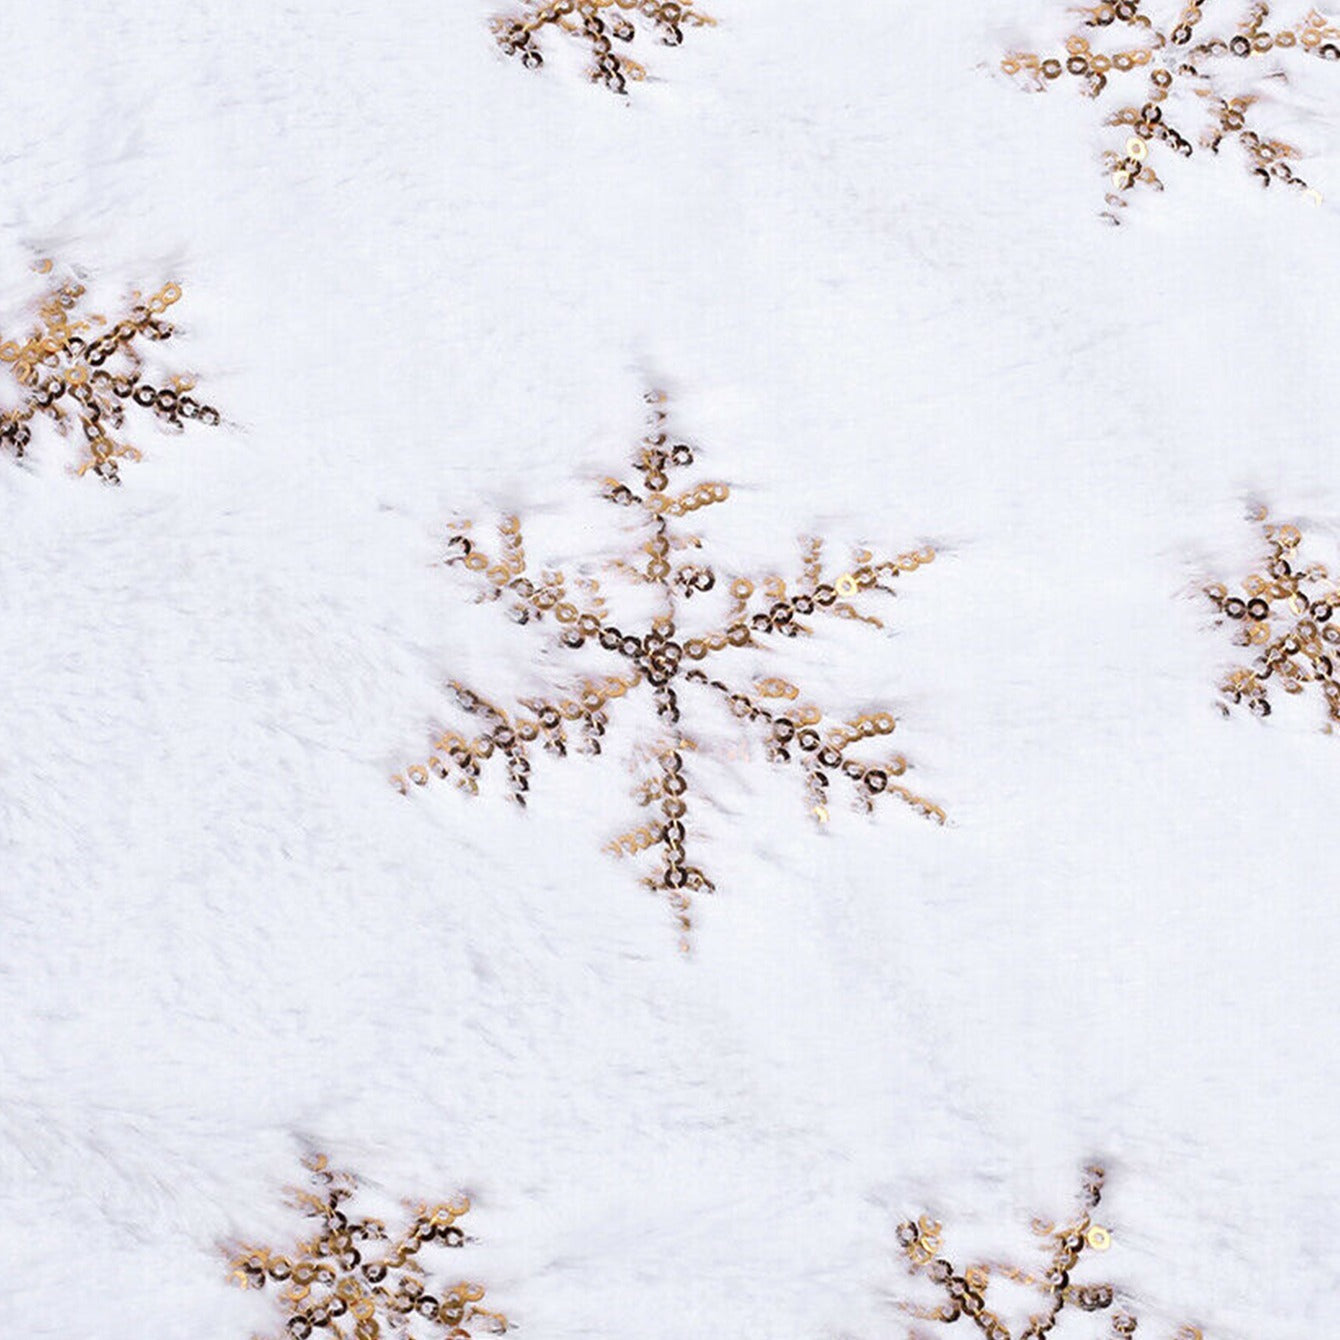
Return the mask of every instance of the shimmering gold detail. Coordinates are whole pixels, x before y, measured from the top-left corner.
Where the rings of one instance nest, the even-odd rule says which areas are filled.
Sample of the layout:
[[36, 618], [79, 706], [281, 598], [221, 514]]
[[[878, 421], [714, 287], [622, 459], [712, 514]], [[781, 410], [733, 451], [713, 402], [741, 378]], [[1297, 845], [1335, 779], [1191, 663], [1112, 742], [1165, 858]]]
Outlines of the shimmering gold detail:
[[1291, 695], [1316, 690], [1327, 705], [1326, 731], [1331, 732], [1340, 720], [1340, 619], [1332, 619], [1340, 602], [1340, 584], [1332, 580], [1324, 563], [1305, 563], [1299, 554], [1303, 536], [1295, 525], [1274, 526], [1265, 521], [1264, 509], [1255, 512], [1268, 548], [1259, 572], [1250, 574], [1240, 583], [1245, 596], [1233, 596], [1223, 583], [1210, 583], [1203, 590], [1223, 619], [1238, 625], [1234, 640], [1240, 646], [1258, 649], [1250, 665], [1230, 666], [1220, 684], [1225, 714], [1231, 705], [1244, 705], [1262, 718], [1272, 712], [1268, 689], [1272, 681]]
[[[904, 1303], [901, 1309], [920, 1320], [953, 1323], [966, 1316], [987, 1340], [1015, 1340], [1015, 1333], [989, 1305], [986, 1296], [993, 1277], [1006, 1279], [1044, 1295], [1044, 1309], [1029, 1316], [1017, 1340], [1038, 1340], [1065, 1329], [1059, 1320], [1065, 1308], [1090, 1314], [1113, 1308], [1117, 1294], [1111, 1283], [1077, 1283], [1074, 1277], [1086, 1248], [1102, 1253], [1112, 1245], [1111, 1231], [1092, 1222], [1091, 1215], [1100, 1202], [1106, 1172], [1093, 1164], [1085, 1169], [1080, 1211], [1063, 1225], [1035, 1218], [1032, 1231], [1050, 1245], [1050, 1258], [1045, 1269], [1035, 1273], [1015, 1265], [996, 1261], [972, 1263], [960, 1271], [940, 1254], [942, 1226], [928, 1215], [901, 1223], [897, 1231], [898, 1242], [912, 1272], [925, 1277], [944, 1292], [945, 1302], [935, 1307]], [[1134, 1336], [1138, 1327], [1134, 1313], [1125, 1307], [1112, 1310], [1107, 1335], [1113, 1340]], [[1204, 1340], [1200, 1330], [1187, 1324], [1171, 1340]], [[1080, 1329], [1075, 1337], [1097, 1335], [1094, 1331]]]
[[[1261, 97], [1242, 90], [1244, 68], [1257, 75], [1258, 57], [1275, 50], [1268, 69], [1260, 69], [1258, 79], [1288, 80], [1277, 68], [1282, 60], [1307, 57], [1340, 62], [1340, 29], [1315, 9], [1290, 28], [1266, 29], [1271, 7], [1262, 0], [1238, 7], [1241, 17], [1232, 36], [1196, 40], [1207, 0], [1191, 0], [1171, 25], [1162, 28], [1145, 11], [1145, 0], [1122, 0], [1075, 10], [1085, 18], [1061, 51], [1045, 59], [1036, 52], [1012, 51], [1000, 61], [1006, 75], [1027, 78], [1034, 88], [1043, 89], [1066, 73], [1080, 82], [1087, 96], [1099, 99], [1111, 79], [1135, 73], [1145, 84], [1141, 100], [1122, 106], [1108, 117], [1106, 124], [1128, 128], [1123, 151], [1106, 151], [1103, 162], [1114, 189], [1106, 197], [1109, 208], [1102, 217], [1119, 224], [1126, 193], [1139, 184], [1161, 191], [1164, 183], [1147, 160], [1156, 142], [1182, 157], [1193, 156], [1192, 141], [1172, 124], [1173, 119], [1198, 111], [1205, 113], [1200, 144], [1217, 155], [1225, 139], [1236, 141], [1245, 154], [1247, 170], [1265, 187], [1277, 181], [1297, 189], [1316, 205], [1322, 196], [1292, 170], [1301, 151], [1284, 141], [1267, 138], [1247, 126], [1250, 109]], [[1117, 24], [1124, 40], [1111, 52], [1095, 51], [1088, 34]]]
[[263, 1288], [270, 1282], [282, 1285], [278, 1296], [288, 1319], [275, 1340], [304, 1340], [320, 1331], [336, 1340], [375, 1340], [396, 1335], [406, 1340], [470, 1340], [481, 1328], [497, 1334], [507, 1330], [506, 1317], [478, 1306], [486, 1291], [475, 1283], [461, 1282], [444, 1289], [430, 1290], [417, 1254], [425, 1247], [462, 1248], [467, 1240], [457, 1223], [471, 1208], [468, 1198], [432, 1205], [418, 1203], [410, 1227], [393, 1242], [382, 1221], [369, 1218], [354, 1220], [340, 1207], [353, 1196], [358, 1182], [351, 1174], [331, 1171], [323, 1154], [305, 1160], [316, 1192], [293, 1189], [291, 1203], [322, 1223], [316, 1235], [284, 1255], [263, 1247], [243, 1246], [231, 1254], [231, 1276], [244, 1288]]
[[619, 94], [627, 92], [627, 82], [645, 80], [646, 68], [639, 62], [615, 51], [613, 43], [631, 44], [639, 34], [639, 23], [653, 27], [662, 45], [675, 47], [683, 42], [685, 27], [715, 26], [716, 20], [694, 6], [694, 0], [523, 0], [521, 12], [495, 19], [492, 25], [497, 42], [508, 55], [519, 55], [527, 68], [539, 68], [544, 59], [535, 38], [548, 25], [588, 43], [593, 57], [587, 76]]
[[[78, 315], [78, 307], [87, 287], [72, 273], [45, 294], [37, 309], [40, 321], [23, 341], [0, 338], [0, 363], [7, 364], [19, 388], [19, 405], [0, 412], [0, 445], [23, 457], [32, 438], [31, 422], [39, 413], [51, 420], [60, 436], [69, 435], [73, 422], [78, 422], [87, 455], [77, 467], [79, 476], [91, 470], [109, 483], [119, 483], [119, 461], [141, 459], [140, 449], [113, 435], [123, 427], [127, 408], [132, 404], [147, 409], [171, 430], [182, 431], [184, 419], [215, 426], [221, 420], [218, 411], [189, 395], [195, 378], [168, 375], [168, 385], [156, 386], [145, 379], [137, 340], [167, 341], [175, 331], [163, 315], [181, 297], [182, 289], [170, 282], [145, 301], [138, 292], [126, 315], [114, 322], [99, 314]], [[51, 275], [54, 263], [47, 258], [34, 266], [40, 274]]]
[[915, 1223], [909, 1221], [899, 1228], [899, 1239], [905, 1253], [915, 1266], [923, 1266], [934, 1260], [940, 1248], [943, 1229], [942, 1224], [927, 1215], [921, 1215]]
[[[641, 480], [604, 479], [602, 495], [635, 516], [631, 554], [603, 565], [627, 585], [652, 588], [654, 612], [637, 632], [615, 625], [594, 576], [569, 586], [562, 573], [527, 574], [521, 525], [514, 517], [504, 523], [501, 559], [484, 552], [467, 522], [449, 536], [447, 561], [481, 575], [484, 601], [504, 601], [514, 621], [524, 624], [552, 619], [560, 646], [577, 651], [589, 642], [620, 659], [619, 674], [580, 678], [563, 689], [505, 707], [454, 681], [450, 686], [460, 709], [484, 724], [472, 739], [448, 730], [433, 741], [434, 755], [391, 779], [404, 794], [433, 776], [453, 778], [466, 792], [477, 792], [482, 760], [498, 755], [505, 759], [512, 798], [525, 805], [531, 768], [527, 745], [538, 738], [552, 755], [567, 755], [573, 726], [585, 754], [600, 754], [612, 703], [645, 684], [664, 730], [644, 754], [656, 772], [633, 788], [639, 806], [657, 806], [660, 816], [610, 840], [607, 851], [628, 857], [655, 850], [661, 866], [642, 882], [669, 901], [686, 948], [692, 894], [714, 889], [706, 874], [688, 855], [688, 813], [692, 797], [687, 759], [702, 743], [681, 728], [681, 696], [691, 684], [729, 710], [741, 733], [755, 735], [770, 762], [795, 765], [804, 777], [806, 808], [821, 824], [830, 818], [829, 786], [834, 774], [845, 778], [865, 811], [883, 794], [895, 796], [924, 816], [945, 823], [943, 808], [898, 782], [910, 766], [902, 755], [864, 760], [854, 757], [850, 747], [894, 731], [894, 716], [884, 710], [832, 721], [789, 680], [773, 675], [740, 687], [707, 671], [706, 663], [746, 647], [756, 649], [796, 636], [810, 636], [822, 616], [857, 618], [882, 628], [879, 618], [860, 609], [876, 593], [892, 597], [896, 578], [934, 560], [934, 550], [925, 546], [883, 561], [860, 549], [840, 581], [825, 581], [820, 540], [803, 540], [801, 574], [790, 584], [776, 573], [757, 579], [719, 574], [703, 557], [701, 537], [672, 529], [672, 519], [729, 499], [730, 488], [714, 481], [671, 491], [669, 478], [695, 464], [695, 450], [667, 432], [664, 394], [651, 392], [648, 431], [632, 457]], [[685, 636], [681, 631], [685, 603], [717, 589], [725, 620], [715, 628]]]

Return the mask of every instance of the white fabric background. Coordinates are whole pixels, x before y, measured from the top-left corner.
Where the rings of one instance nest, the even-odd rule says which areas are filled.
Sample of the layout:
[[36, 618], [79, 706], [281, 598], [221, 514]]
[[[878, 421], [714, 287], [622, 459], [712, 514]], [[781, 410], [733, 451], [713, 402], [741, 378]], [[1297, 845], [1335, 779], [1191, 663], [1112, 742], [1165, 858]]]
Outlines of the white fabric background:
[[[893, 1227], [924, 1208], [995, 1252], [1026, 1251], [1030, 1216], [1068, 1211], [1086, 1157], [1108, 1162], [1106, 1275], [1136, 1300], [1151, 1340], [1195, 1319], [1214, 1340], [1319, 1335], [1337, 1294], [1336, 751], [1316, 702], [1224, 722], [1213, 687], [1232, 651], [1197, 590], [1249, 572], [1260, 548], [1248, 501], [1309, 525], [1324, 559], [1340, 560], [1335, 462], [1340, 82], [1329, 69], [1275, 96], [1326, 204], [1256, 189], [1232, 162], [1178, 161], [1118, 230], [1101, 225], [1100, 116], [1068, 88], [1030, 97], [994, 71], [1001, 51], [1065, 31], [1061, 6], [1034, 0], [955, 6], [715, 0], [720, 27], [645, 53], [654, 78], [624, 102], [581, 81], [579, 53], [556, 46], [534, 76], [493, 47], [484, 3], [89, 2], [12, 6], [1, 17], [9, 113], [0, 124], [0, 331], [26, 325], [35, 254], [82, 263], [109, 292], [181, 280], [171, 358], [196, 369], [228, 428], [144, 439], [119, 491], [68, 476], [69, 445], [44, 437], [24, 469], [0, 460], [0, 1260], [0, 1332], [228, 1340], [273, 1328], [272, 1298], [229, 1286], [220, 1241], [289, 1241], [298, 1223], [280, 1199], [306, 1141], [389, 1197], [473, 1193], [464, 1272], [536, 1340], [903, 1336], [908, 1284]], [[403, 799], [385, 784], [447, 715], [446, 677], [519, 692], [562, 666], [438, 564], [448, 520], [522, 512], [532, 555], [570, 566], [617, 551], [619, 514], [591, 500], [637, 439], [648, 378], [675, 394], [675, 421], [736, 497], [700, 516], [723, 567], [769, 572], [808, 530], [890, 551], [934, 542], [938, 561], [905, 580], [887, 634], [847, 627], [795, 648], [793, 670], [837, 709], [892, 702], [917, 785], [950, 811], [943, 830], [892, 804], [813, 829], [794, 778], [756, 761], [719, 768], [708, 860], [720, 893], [698, 902], [694, 955], [680, 959], [667, 911], [599, 848], [634, 813], [626, 755], [536, 765], [529, 812], [439, 786]], [[1065, 1314], [1077, 1338], [1108, 1323]]]

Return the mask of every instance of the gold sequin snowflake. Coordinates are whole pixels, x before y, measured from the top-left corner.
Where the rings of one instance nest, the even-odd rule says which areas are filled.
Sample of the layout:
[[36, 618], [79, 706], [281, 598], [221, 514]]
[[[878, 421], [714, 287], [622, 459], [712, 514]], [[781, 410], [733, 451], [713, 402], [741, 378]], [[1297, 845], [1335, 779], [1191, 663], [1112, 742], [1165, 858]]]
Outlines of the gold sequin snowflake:
[[[1001, 1261], [981, 1261], [960, 1269], [940, 1254], [943, 1226], [927, 1215], [900, 1224], [897, 1239], [912, 1272], [924, 1276], [944, 1294], [945, 1301], [936, 1307], [902, 1304], [904, 1311], [921, 1320], [953, 1323], [965, 1317], [989, 1340], [1039, 1340], [1056, 1330], [1064, 1309], [1083, 1314], [1109, 1313], [1107, 1336], [1114, 1340], [1136, 1335], [1137, 1317], [1125, 1306], [1114, 1308], [1116, 1290], [1108, 1283], [1079, 1283], [1073, 1278], [1085, 1253], [1104, 1253], [1112, 1246], [1112, 1233], [1092, 1218], [1101, 1200], [1105, 1174], [1100, 1166], [1085, 1168], [1080, 1212], [1062, 1225], [1036, 1218], [1031, 1226], [1050, 1253], [1044, 1268], [1033, 1271]], [[1042, 1298], [1041, 1309], [1030, 1313], [1017, 1335], [986, 1298], [993, 1281], [1004, 1279]], [[1183, 1325], [1172, 1340], [1205, 1340], [1199, 1328]], [[1080, 1329], [1073, 1334], [1096, 1336], [1098, 1331]]]
[[263, 1288], [273, 1283], [286, 1316], [284, 1340], [304, 1340], [320, 1331], [336, 1340], [378, 1340], [389, 1333], [411, 1340], [471, 1340], [480, 1326], [497, 1334], [507, 1330], [506, 1317], [477, 1306], [486, 1293], [482, 1287], [465, 1281], [446, 1288], [431, 1288], [417, 1255], [425, 1247], [461, 1248], [467, 1240], [457, 1223], [470, 1209], [468, 1198], [434, 1205], [417, 1204], [410, 1227], [392, 1240], [382, 1220], [352, 1217], [342, 1206], [354, 1195], [358, 1181], [352, 1174], [332, 1171], [323, 1154], [305, 1160], [315, 1191], [293, 1190], [293, 1204], [319, 1223], [314, 1236], [284, 1254], [262, 1247], [244, 1246], [231, 1256], [232, 1277], [245, 1288]]
[[[78, 313], [87, 288], [72, 275], [48, 292], [37, 310], [40, 321], [23, 341], [0, 338], [0, 362], [8, 366], [18, 387], [18, 405], [0, 409], [0, 445], [23, 457], [32, 438], [32, 422], [38, 415], [48, 418], [62, 436], [78, 425], [87, 455], [77, 467], [80, 476], [91, 470], [109, 483], [119, 482], [118, 461], [141, 459], [140, 450], [118, 436], [132, 407], [148, 410], [169, 430], [182, 432], [184, 419], [217, 426], [219, 411], [192, 396], [194, 377], [170, 374], [163, 385], [148, 380], [138, 341], [165, 342], [175, 333], [163, 314], [182, 297], [180, 285], [170, 282], [149, 298], [136, 301], [120, 319], [113, 321], [98, 313]], [[50, 275], [54, 266], [49, 260], [38, 264], [38, 272]]]
[[[718, 701], [775, 764], [794, 766], [803, 777], [807, 808], [817, 822], [828, 822], [832, 780], [846, 781], [861, 808], [869, 810], [880, 796], [892, 796], [943, 824], [944, 810], [898, 781], [909, 768], [904, 756], [860, 757], [857, 750], [891, 735], [896, 720], [883, 709], [836, 720], [802, 696], [799, 686], [777, 675], [742, 683], [727, 680], [723, 662], [815, 632], [820, 620], [838, 616], [882, 628], [879, 618], [860, 609], [878, 596], [892, 598], [894, 579], [934, 560], [934, 549], [920, 548], [883, 561], [860, 549], [845, 569], [826, 575], [822, 539], [805, 539], [797, 579], [722, 577], [702, 556], [702, 539], [674, 524], [695, 512], [728, 501], [729, 486], [709, 480], [671, 491], [671, 477], [694, 466], [695, 449], [667, 435], [665, 396], [652, 391], [649, 432], [633, 455], [639, 480], [606, 479], [602, 496], [632, 514], [641, 545], [628, 560], [615, 560], [606, 569], [628, 586], [650, 588], [657, 611], [637, 629], [609, 612], [598, 579], [570, 581], [562, 572], [529, 573], [520, 520], [512, 516], [500, 524], [500, 550], [488, 554], [464, 526], [450, 538], [448, 561], [479, 575], [486, 600], [505, 600], [515, 621], [555, 627], [560, 646], [575, 651], [590, 643], [614, 661], [609, 674], [577, 676], [564, 688], [509, 708], [460, 683], [451, 683], [459, 706], [482, 724], [469, 736], [448, 729], [435, 739], [433, 756], [391, 779], [404, 793], [437, 775], [476, 793], [482, 764], [497, 758], [504, 760], [513, 799], [524, 806], [529, 788], [529, 746], [538, 740], [551, 754], [566, 755], [572, 729], [584, 753], [599, 754], [611, 711], [636, 690], [647, 689], [661, 727], [645, 756], [655, 772], [634, 791], [639, 804], [656, 814], [609, 844], [611, 854], [656, 853], [659, 868], [642, 883], [668, 899], [683, 935], [688, 935], [691, 896], [715, 887], [689, 851], [690, 761], [701, 745], [682, 722], [687, 694]], [[690, 601], [718, 606], [716, 621], [689, 628], [685, 608]]]
[[[1193, 118], [1200, 124], [1199, 144], [1217, 155], [1225, 141], [1237, 142], [1243, 152], [1245, 167], [1265, 187], [1276, 181], [1294, 188], [1319, 205], [1322, 196], [1293, 170], [1300, 151], [1287, 142], [1258, 132], [1249, 125], [1253, 107], [1264, 99], [1264, 79], [1288, 80], [1283, 67], [1289, 59], [1310, 57], [1327, 62], [1340, 62], [1340, 29], [1315, 9], [1291, 26], [1269, 27], [1270, 6], [1263, 2], [1236, 6], [1240, 21], [1209, 36], [1202, 25], [1212, 0], [1194, 0], [1181, 9], [1175, 23], [1161, 25], [1148, 15], [1149, 0], [1118, 0], [1076, 10], [1086, 17], [1061, 50], [1049, 55], [1026, 51], [1009, 52], [1000, 63], [1005, 74], [1026, 78], [1039, 90], [1069, 74], [1090, 98], [1100, 98], [1111, 82], [1144, 81], [1143, 94], [1112, 112], [1105, 123], [1125, 132], [1120, 147], [1103, 154], [1111, 185], [1104, 217], [1117, 224], [1125, 195], [1136, 186], [1164, 189], [1155, 166], [1156, 145], [1185, 158], [1195, 153], [1192, 140], [1180, 127]], [[1098, 32], [1113, 26], [1121, 36], [1109, 51], [1095, 48]]]
[[1231, 595], [1225, 585], [1213, 582], [1204, 591], [1224, 619], [1236, 625], [1234, 640], [1238, 646], [1256, 649], [1251, 666], [1234, 666], [1220, 683], [1225, 713], [1230, 705], [1245, 705], [1259, 717], [1271, 714], [1269, 693], [1272, 682], [1290, 694], [1302, 694], [1315, 685], [1326, 702], [1329, 732], [1340, 722], [1340, 620], [1332, 619], [1340, 605], [1340, 586], [1321, 562], [1304, 563], [1299, 554], [1303, 536], [1296, 526], [1267, 524], [1264, 511], [1258, 513], [1268, 550], [1260, 569], [1241, 582], [1242, 595]]
[[528, 68], [539, 68], [544, 59], [536, 40], [538, 33], [551, 26], [587, 44], [593, 60], [587, 72], [590, 79], [619, 94], [627, 93], [627, 82], [646, 79], [646, 67], [614, 46], [632, 44], [639, 33], [638, 20], [647, 20], [663, 45], [676, 46], [683, 42], [686, 27], [714, 26], [717, 20], [695, 8], [692, 0], [525, 0], [522, 12], [493, 20], [493, 28], [497, 41], [508, 55], [518, 55]]

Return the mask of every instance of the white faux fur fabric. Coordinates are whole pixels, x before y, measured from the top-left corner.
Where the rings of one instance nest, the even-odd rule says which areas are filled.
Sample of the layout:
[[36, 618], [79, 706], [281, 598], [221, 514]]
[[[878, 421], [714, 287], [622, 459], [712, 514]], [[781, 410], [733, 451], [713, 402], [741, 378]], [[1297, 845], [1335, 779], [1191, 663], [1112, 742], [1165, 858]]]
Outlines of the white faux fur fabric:
[[[949, 1260], [1046, 1262], [1029, 1222], [1073, 1215], [1085, 1163], [1102, 1162], [1109, 1250], [1074, 1276], [1111, 1283], [1145, 1339], [1291, 1340], [1328, 1334], [1340, 1289], [1335, 998], [1338, 744], [1319, 693], [1273, 693], [1270, 717], [1217, 710], [1220, 679], [1246, 656], [1201, 589], [1241, 583], [1265, 552], [1255, 506], [1304, 531], [1310, 558], [1338, 571], [1340, 67], [1267, 53], [1234, 76], [1319, 198], [1252, 180], [1236, 144], [1157, 158], [1165, 190], [1131, 189], [1116, 228], [1102, 220], [1119, 89], [1092, 103], [1069, 81], [1035, 94], [999, 69], [1005, 53], [1056, 49], [1081, 20], [1058, 0], [961, 4], [700, 0], [718, 21], [671, 49], [638, 35], [648, 77], [620, 96], [585, 79], [582, 41], [548, 32], [537, 71], [497, 48], [485, 0], [191, 0], [12, 6], [2, 18], [7, 114], [0, 124], [0, 339], [25, 336], [44, 288], [35, 260], [77, 267], [107, 307], [180, 282], [164, 365], [194, 374], [224, 423], [174, 436], [130, 414], [119, 489], [73, 473], [81, 447], [39, 418], [22, 461], [0, 448], [0, 1330], [15, 1340], [236, 1340], [284, 1333], [280, 1295], [229, 1279], [230, 1247], [293, 1244], [310, 1225], [284, 1198], [311, 1150], [354, 1172], [374, 1207], [470, 1195], [469, 1244], [446, 1265], [535, 1340], [862, 1340], [976, 1333], [913, 1318], [901, 1304], [944, 1301], [899, 1250], [897, 1225], [924, 1213], [942, 1224]], [[873, 614], [739, 651], [731, 673], [792, 679], [837, 716], [890, 709], [912, 788], [945, 807], [944, 827], [889, 799], [867, 815], [835, 786], [827, 823], [728, 714], [698, 717], [691, 836], [717, 891], [694, 896], [691, 952], [681, 953], [671, 910], [604, 846], [644, 816], [632, 794], [664, 729], [647, 696], [620, 703], [600, 756], [533, 751], [527, 807], [511, 805], [501, 763], [488, 761], [476, 797], [440, 780], [403, 796], [389, 783], [460, 719], [452, 679], [510, 703], [570, 686], [575, 664], [543, 625], [519, 625], [448, 557], [451, 525], [522, 517], [530, 566], [582, 579], [646, 539], [598, 495], [639, 446], [648, 387], [663, 387], [699, 473], [733, 492], [689, 519], [722, 574], [795, 574], [801, 536], [824, 535], [830, 555], [936, 550]], [[1064, 1310], [1061, 1340], [1107, 1338], [1113, 1313]], [[1232, 31], [1244, 6], [1220, 0], [1204, 19]], [[1306, 5], [1277, 0], [1270, 24], [1306, 22]]]

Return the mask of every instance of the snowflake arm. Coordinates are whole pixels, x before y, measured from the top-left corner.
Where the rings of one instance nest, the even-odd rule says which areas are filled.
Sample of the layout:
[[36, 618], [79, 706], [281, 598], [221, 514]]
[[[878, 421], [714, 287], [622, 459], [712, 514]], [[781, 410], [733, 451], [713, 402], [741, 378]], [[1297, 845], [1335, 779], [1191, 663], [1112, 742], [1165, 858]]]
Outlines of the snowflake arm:
[[1340, 620], [1333, 619], [1340, 602], [1340, 588], [1322, 562], [1302, 563], [1297, 554], [1303, 538], [1297, 526], [1264, 524], [1263, 533], [1268, 549], [1261, 571], [1252, 573], [1241, 582], [1242, 596], [1232, 595], [1223, 583], [1212, 583], [1203, 589], [1221, 618], [1236, 628], [1234, 640], [1240, 646], [1257, 649], [1252, 664], [1230, 667], [1219, 685], [1224, 712], [1231, 706], [1245, 705], [1259, 717], [1271, 715], [1270, 681], [1295, 696], [1317, 686], [1327, 706], [1327, 732], [1334, 730], [1340, 719]]
[[[0, 445], [21, 458], [32, 440], [32, 423], [39, 415], [50, 420], [59, 434], [67, 437], [77, 422], [88, 454], [76, 468], [80, 477], [91, 470], [108, 483], [119, 483], [118, 461], [142, 459], [140, 450], [118, 436], [133, 406], [148, 410], [168, 429], [181, 432], [187, 419], [211, 426], [220, 423], [219, 411], [193, 398], [194, 377], [174, 374], [165, 386], [148, 381], [137, 340], [165, 342], [175, 333], [163, 314], [183, 295], [179, 284], [169, 283], [147, 300], [135, 303], [121, 319], [111, 323], [102, 314], [79, 315], [79, 306], [87, 288], [72, 276], [50, 290], [37, 309], [41, 324], [31, 330], [26, 340], [0, 339], [0, 362], [8, 366], [19, 389], [19, 405], [0, 413]], [[37, 268], [49, 275], [53, 263], [44, 260]]]
[[640, 62], [616, 50], [614, 42], [627, 47], [637, 38], [639, 20], [649, 21], [663, 45], [674, 47], [683, 43], [686, 27], [715, 26], [716, 20], [694, 7], [694, 0], [525, 0], [521, 12], [493, 20], [495, 39], [506, 54], [519, 56], [526, 68], [537, 69], [545, 63], [537, 38], [548, 27], [587, 44], [591, 55], [588, 78], [619, 94], [626, 94], [628, 81], [645, 80], [647, 71]]
[[309, 1217], [320, 1221], [315, 1235], [284, 1254], [265, 1247], [243, 1246], [231, 1254], [231, 1275], [243, 1288], [264, 1288], [269, 1282], [280, 1286], [277, 1297], [286, 1315], [284, 1340], [306, 1340], [320, 1330], [338, 1340], [380, 1340], [389, 1330], [409, 1340], [472, 1340], [474, 1322], [482, 1322], [495, 1333], [507, 1330], [505, 1316], [476, 1306], [486, 1296], [483, 1287], [465, 1280], [435, 1293], [430, 1290], [417, 1254], [431, 1243], [458, 1250], [468, 1241], [457, 1223], [471, 1208], [467, 1197], [437, 1204], [418, 1203], [411, 1224], [393, 1241], [381, 1219], [354, 1219], [342, 1206], [354, 1195], [357, 1182], [350, 1174], [331, 1171], [325, 1156], [318, 1155], [305, 1162], [319, 1191], [294, 1190], [293, 1203]]
[[[1000, 63], [1003, 73], [1028, 79], [1035, 89], [1044, 89], [1067, 74], [1081, 84], [1085, 95], [1098, 100], [1113, 80], [1129, 84], [1131, 75], [1146, 79], [1142, 95], [1107, 117], [1106, 125], [1125, 128], [1126, 138], [1120, 149], [1106, 150], [1102, 158], [1112, 184], [1104, 217], [1117, 224], [1129, 190], [1140, 185], [1160, 191], [1164, 185], [1150, 159], [1158, 145], [1183, 158], [1194, 155], [1193, 139], [1173, 122], [1203, 113], [1199, 144], [1217, 155], [1225, 140], [1235, 141], [1243, 152], [1247, 171], [1265, 188], [1277, 181], [1300, 191], [1315, 204], [1321, 195], [1293, 170], [1300, 150], [1284, 141], [1263, 136], [1249, 124], [1250, 109], [1262, 99], [1254, 93], [1236, 94], [1226, 86], [1244, 68], [1254, 73], [1272, 51], [1277, 61], [1310, 57], [1340, 62], [1340, 29], [1315, 9], [1293, 26], [1268, 30], [1269, 4], [1250, 4], [1230, 36], [1203, 37], [1204, 0], [1187, 4], [1173, 25], [1161, 28], [1144, 11], [1144, 0], [1120, 0], [1077, 10], [1086, 17], [1061, 50], [1046, 55], [1029, 51], [1009, 51]], [[1131, 35], [1113, 51], [1094, 47], [1097, 31], [1115, 25]]]

